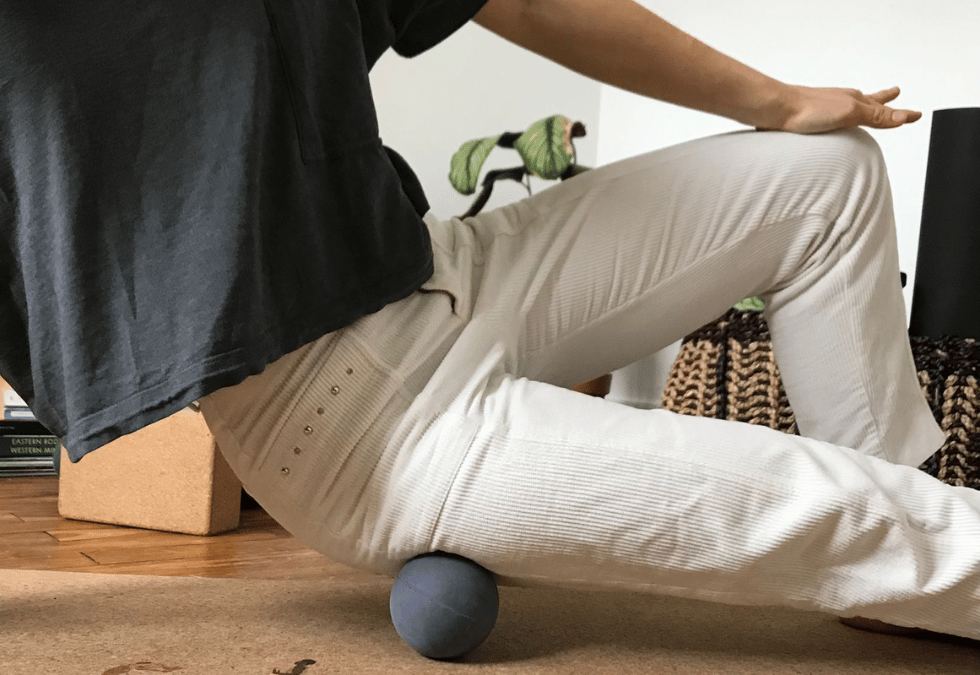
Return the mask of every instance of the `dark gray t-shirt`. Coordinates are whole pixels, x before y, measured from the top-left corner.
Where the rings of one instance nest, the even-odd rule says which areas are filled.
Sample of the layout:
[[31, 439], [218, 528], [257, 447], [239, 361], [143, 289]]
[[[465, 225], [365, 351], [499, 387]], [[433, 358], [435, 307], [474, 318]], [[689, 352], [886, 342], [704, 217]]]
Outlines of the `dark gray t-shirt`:
[[431, 245], [422, 218], [429, 205], [412, 170], [379, 137], [368, 72], [389, 46], [409, 58], [433, 47], [470, 19], [487, 0], [95, 0], [79, 4], [48, 0], [8, 0], [0, 5], [0, 373], [29, 403], [40, 421], [63, 440], [73, 462], [111, 440], [165, 417], [218, 388], [236, 384], [283, 355], [413, 292], [432, 275]]

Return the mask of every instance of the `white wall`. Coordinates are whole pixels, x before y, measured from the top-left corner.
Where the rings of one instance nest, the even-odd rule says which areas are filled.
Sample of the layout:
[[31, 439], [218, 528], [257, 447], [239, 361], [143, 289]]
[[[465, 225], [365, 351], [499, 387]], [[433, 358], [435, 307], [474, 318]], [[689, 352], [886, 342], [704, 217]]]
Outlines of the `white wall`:
[[[522, 49], [471, 23], [435, 48], [415, 59], [404, 59], [389, 50], [372, 69], [371, 79], [383, 141], [405, 157], [421, 180], [434, 213], [442, 219], [466, 213], [476, 196], [462, 196], [453, 189], [448, 180], [450, 158], [463, 142], [508, 131], [523, 131], [532, 123], [553, 114], [561, 114], [586, 124], [587, 136], [575, 140], [579, 164], [597, 166], [600, 84]], [[644, 376], [644, 363], [615, 374], [609, 400], [651, 408], [648, 399], [660, 397]], [[484, 211], [527, 196], [525, 188], [511, 181], [499, 181]], [[488, 170], [518, 166], [522, 163], [516, 151], [495, 148], [481, 172], [481, 180]], [[534, 194], [554, 183], [531, 178], [531, 186]]]
[[[706, 43], [764, 73], [791, 84], [853, 88], [869, 93], [898, 85], [903, 92], [893, 105], [923, 111], [921, 121], [896, 130], [869, 130], [881, 146], [889, 167], [898, 226], [901, 269], [911, 276], [906, 287], [906, 307], [910, 311], [932, 116], [937, 109], [980, 106], [980, 80], [977, 76], [976, 26], [980, 25], [980, 3], [957, 0], [935, 0], [926, 3], [910, 0], [823, 0], [816, 2], [791, 0], [637, 0], [663, 18]], [[601, 91], [598, 160], [600, 166], [642, 152], [701, 137], [745, 127], [725, 119], [651, 100], [603, 84]], [[654, 405], [677, 347], [637, 365], [627, 374], [617, 373], [614, 379], [623, 390], [618, 396], [627, 400], [651, 391], [656, 392], [645, 407]]]
[[[476, 197], [457, 194], [448, 180], [450, 159], [464, 142], [505, 132], [522, 132], [536, 121], [558, 113], [585, 124], [587, 135], [574, 141], [580, 165], [595, 166], [599, 115], [599, 83], [581, 76], [521, 48], [470, 22], [447, 40], [414, 59], [404, 59], [389, 49], [372, 70], [371, 79], [383, 142], [402, 154], [419, 176], [435, 214], [442, 219], [464, 214]], [[527, 196], [527, 190], [514, 181], [497, 181], [485, 211]], [[481, 173], [481, 181], [488, 170], [521, 166], [521, 158], [514, 150], [494, 148]], [[532, 177], [531, 183], [534, 194], [555, 183]]]
[[[980, 78], [976, 77], [975, 31], [980, 22], [980, 4], [961, 0], [933, 0], [930, 4], [905, 0], [822, 0], [818, 3], [789, 0], [637, 0], [656, 13], [710, 45], [771, 76], [793, 84], [857, 88], [868, 93], [898, 85], [904, 92], [895, 104], [924, 111], [921, 121], [898, 130], [872, 130], [888, 161], [895, 202], [902, 269], [911, 275], [905, 302], [910, 308], [932, 113], [933, 109], [980, 106]], [[457, 195], [448, 182], [449, 159], [464, 141], [507, 131], [520, 131], [536, 120], [558, 112], [584, 122], [589, 135], [576, 141], [580, 162], [593, 167], [695, 138], [744, 127], [728, 120], [648, 99], [588, 80], [511, 44], [471, 23], [438, 47], [415, 59], [405, 60], [389, 51], [371, 73], [383, 139], [405, 156], [419, 174], [436, 214], [443, 218], [464, 213], [474, 198]], [[643, 407], [655, 407], [677, 345], [615, 374], [610, 399]], [[501, 183], [487, 209], [524, 197], [526, 191], [516, 183]], [[515, 152], [497, 148], [484, 169], [516, 166], [520, 162]], [[533, 178], [535, 193], [549, 184]]]
[[[889, 167], [894, 196], [902, 270], [914, 276], [930, 131], [934, 109], [980, 106], [980, 80], [974, 71], [980, 62], [975, 47], [975, 27], [980, 24], [980, 3], [946, 0], [924, 3], [911, 0], [823, 0], [818, 3], [784, 0], [638, 0], [642, 4], [695, 37], [762, 72], [788, 83], [812, 86], [853, 87], [869, 93], [898, 84], [903, 94], [891, 105], [920, 110], [925, 114], [918, 123], [894, 130], [868, 130], [881, 145]], [[647, 150], [744, 127], [728, 120], [651, 100], [602, 85], [598, 161], [604, 164]], [[907, 306], [911, 301], [911, 282], [906, 289]]]

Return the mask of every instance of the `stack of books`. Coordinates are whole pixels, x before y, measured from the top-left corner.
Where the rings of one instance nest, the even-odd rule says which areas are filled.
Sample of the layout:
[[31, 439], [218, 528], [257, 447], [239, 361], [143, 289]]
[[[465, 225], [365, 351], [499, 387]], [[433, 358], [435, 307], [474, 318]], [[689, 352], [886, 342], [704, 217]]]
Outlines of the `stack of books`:
[[56, 457], [60, 451], [60, 440], [38, 422], [24, 401], [4, 380], [0, 379], [0, 477], [56, 475]]

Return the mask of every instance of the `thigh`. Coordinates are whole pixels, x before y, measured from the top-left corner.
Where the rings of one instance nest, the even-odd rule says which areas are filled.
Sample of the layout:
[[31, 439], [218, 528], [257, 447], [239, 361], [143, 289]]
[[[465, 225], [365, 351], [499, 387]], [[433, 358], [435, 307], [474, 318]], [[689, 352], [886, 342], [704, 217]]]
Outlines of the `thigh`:
[[853, 130], [815, 136], [780, 133], [736, 132], [695, 140], [595, 169], [515, 204], [457, 224], [480, 258], [472, 289], [474, 315], [508, 317], [501, 329], [515, 331], [517, 374], [566, 387], [626, 365], [660, 349], [721, 314], [741, 299], [768, 291], [795, 275], [844, 207], [845, 189], [862, 163], [880, 160], [880, 151], [867, 132]]

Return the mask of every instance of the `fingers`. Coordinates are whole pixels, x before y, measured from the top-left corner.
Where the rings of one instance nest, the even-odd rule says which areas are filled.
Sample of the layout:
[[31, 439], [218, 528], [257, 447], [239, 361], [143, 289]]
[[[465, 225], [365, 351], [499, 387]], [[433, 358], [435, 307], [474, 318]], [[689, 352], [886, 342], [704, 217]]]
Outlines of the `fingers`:
[[868, 95], [867, 97], [879, 103], [885, 103], [893, 100], [901, 94], [899, 87], [892, 87], [892, 88], [880, 91], [876, 93]]
[[[796, 86], [795, 90], [798, 94], [797, 109], [778, 126], [772, 129], [800, 133], [822, 133], [843, 128], [863, 126], [882, 129], [894, 128], [918, 121], [923, 116], [920, 111], [897, 109], [885, 105], [898, 97], [901, 92], [898, 86], [867, 95], [856, 89], [828, 88], [819, 88]], [[765, 127], [757, 127], [759, 131], [768, 129]]]
[[922, 112], [903, 109], [896, 109], [883, 105], [897, 98], [901, 93], [899, 87], [893, 87], [865, 96], [870, 104], [866, 110], [870, 118], [870, 126], [878, 128], [893, 128], [917, 121], [922, 118]]
[[865, 104], [860, 106], [860, 112], [856, 111], [856, 115], [862, 118], [858, 123], [859, 125], [882, 129], [896, 128], [906, 124], [915, 122], [923, 116], [921, 112], [897, 109], [874, 104]]
[[905, 115], [905, 123], [911, 123], [917, 121], [921, 118], [923, 114], [919, 111], [904, 110], [894, 111]]

